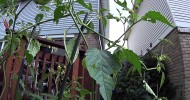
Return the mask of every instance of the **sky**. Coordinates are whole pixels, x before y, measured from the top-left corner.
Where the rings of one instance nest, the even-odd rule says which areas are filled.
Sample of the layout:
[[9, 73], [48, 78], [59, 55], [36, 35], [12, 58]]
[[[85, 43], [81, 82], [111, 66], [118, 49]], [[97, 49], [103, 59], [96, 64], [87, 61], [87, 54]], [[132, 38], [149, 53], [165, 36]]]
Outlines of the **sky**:
[[[109, 39], [111, 39], [113, 41], [118, 39], [124, 32], [123, 24], [121, 22], [117, 22], [115, 19], [111, 19], [110, 21], [109, 19]], [[120, 9], [122, 8], [118, 6], [114, 1], [115, 0], [111, 0], [109, 1], [110, 7], [110, 13], [116, 16], [120, 16], [119, 15], [116, 9], [117, 8], [124, 13], [123, 14], [123, 15], [128, 16], [128, 13], [125, 12]], [[133, 6], [129, 3], [128, 2], [128, 7], [130, 8]], [[109, 50], [109, 51], [113, 52], [115, 49], [116, 48], [113, 48]], [[121, 44], [122, 46], [123, 42], [123, 38], [122, 41], [118, 44]], [[127, 49], [127, 42], [126, 40], [125, 46]], [[122, 1], [124, 0], [119, 0]], [[128, 1], [130, 0], [126, 0]]]

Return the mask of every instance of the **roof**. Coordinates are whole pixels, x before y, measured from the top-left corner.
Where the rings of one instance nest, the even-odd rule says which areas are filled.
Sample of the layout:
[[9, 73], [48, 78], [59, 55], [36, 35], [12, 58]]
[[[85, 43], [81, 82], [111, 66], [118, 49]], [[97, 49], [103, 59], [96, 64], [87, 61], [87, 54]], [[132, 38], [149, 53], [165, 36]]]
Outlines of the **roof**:
[[181, 27], [190, 27], [190, 9], [189, 11], [190, 7], [190, 0], [167, 0], [168, 4], [170, 8], [170, 10], [171, 12], [176, 26]]

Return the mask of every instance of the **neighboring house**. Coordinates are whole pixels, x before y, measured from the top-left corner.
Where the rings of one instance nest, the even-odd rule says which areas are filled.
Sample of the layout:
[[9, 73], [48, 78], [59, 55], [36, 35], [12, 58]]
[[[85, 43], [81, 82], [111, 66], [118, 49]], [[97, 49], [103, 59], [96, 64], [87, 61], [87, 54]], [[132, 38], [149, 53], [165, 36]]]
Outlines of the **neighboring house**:
[[171, 82], [177, 87], [176, 92], [175, 100], [189, 100], [190, 96], [190, 9], [190, 0], [143, 0], [145, 1], [140, 4], [140, 8], [138, 12], [139, 15], [142, 16], [147, 12], [151, 10], [158, 11], [162, 13], [174, 26], [178, 26], [175, 28], [173, 28], [160, 22], [153, 24], [152, 23], [143, 21], [134, 26], [134, 27], [131, 31], [127, 36], [128, 44], [128, 48], [132, 50], [138, 54], [139, 55], [146, 55], [149, 50], [152, 52], [157, 49], [159, 49], [158, 45], [159, 43], [159, 39], [161, 39], [165, 38], [172, 41], [174, 44], [174, 46], [165, 46], [165, 48], [164, 52], [170, 57], [172, 61], [171, 62], [167, 62], [168, 75], [170, 79]]
[[[70, 31], [68, 31], [67, 38], [71, 38], [76, 36], [79, 33], [76, 27], [74, 27], [76, 26], [70, 27], [74, 24], [73, 19], [70, 17], [66, 17], [68, 18], [64, 18], [60, 19], [58, 24], [52, 21], [51, 22], [47, 22], [43, 24], [40, 25], [40, 30], [36, 30], [39, 31], [39, 36], [44, 37], [50, 37], [54, 39], [55, 40], [62, 40], [64, 36], [64, 31], [71, 27]], [[31, 2], [21, 13], [18, 18], [17, 22], [22, 22], [22, 21], [26, 23], [30, 22], [31, 23], [35, 23], [35, 18], [37, 14], [41, 13], [45, 15], [43, 20], [50, 19], [54, 17], [53, 12], [55, 8], [50, 2], [48, 5], [49, 7], [50, 5], [51, 11], [49, 12], [43, 12], [37, 8], [40, 6], [38, 5], [33, 2]], [[106, 28], [103, 27], [101, 19], [100, 20], [95, 17], [97, 16], [95, 12], [93, 12], [93, 13], [89, 15], [88, 20], [92, 19], [92, 21], [94, 24], [94, 29], [95, 31], [100, 33], [107, 37], [109, 35], [104, 33], [108, 33], [108, 27]], [[83, 0], [86, 2], [91, 2], [92, 5], [94, 10], [98, 10], [102, 8], [109, 8], [108, 5], [108, 0]], [[93, 36], [87, 37], [87, 40], [89, 40], [89, 43], [92, 43], [92, 47], [96, 47], [103, 48], [101, 47], [100, 46], [102, 41], [100, 37], [95, 36], [91, 35]], [[0, 18], [0, 20], [2, 23], [0, 25], [0, 48], [3, 47], [2, 44], [4, 45], [3, 38], [5, 35], [5, 29], [2, 18]], [[75, 2], [74, 5], [75, 12], [76, 11], [83, 10], [87, 11], [87, 9], [86, 9], [79, 4]], [[17, 11], [17, 12], [21, 9], [22, 9], [24, 5], [29, 1], [27, 0], [22, 0], [19, 5]], [[21, 28], [21, 26], [20, 25], [16, 25], [16, 30]], [[85, 15], [81, 15], [80, 17], [83, 21]], [[84, 34], [86, 34], [86, 31], [84, 31]], [[105, 13], [102, 14], [105, 15]], [[3, 18], [6, 19], [6, 17]]]

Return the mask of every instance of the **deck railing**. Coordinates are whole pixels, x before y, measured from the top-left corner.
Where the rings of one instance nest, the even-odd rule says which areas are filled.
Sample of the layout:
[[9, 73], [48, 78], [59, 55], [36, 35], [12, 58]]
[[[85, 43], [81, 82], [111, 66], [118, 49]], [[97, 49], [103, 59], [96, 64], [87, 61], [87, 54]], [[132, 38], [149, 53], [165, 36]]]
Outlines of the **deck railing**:
[[[25, 63], [22, 63], [22, 59], [24, 56], [25, 49], [24, 49], [26, 45], [26, 40], [22, 40], [21, 48], [22, 49], [18, 50], [17, 55], [13, 55], [11, 56], [6, 60], [5, 67], [4, 72], [5, 70], [5, 80], [3, 77], [3, 69], [0, 70], [0, 76], [1, 74], [0, 81], [0, 88], [2, 92], [4, 85], [5, 87], [3, 94], [2, 100], [16, 100], [15, 97], [15, 90], [18, 83], [17, 82], [16, 78], [18, 77], [21, 66], [25, 65], [24, 70], [22, 74], [22, 79], [25, 85], [25, 87], [24, 88], [35, 93], [36, 91], [40, 92], [44, 92], [53, 95], [53, 93], [56, 87], [55, 86], [55, 82], [54, 75], [49, 75], [44, 81], [43, 78], [45, 74], [46, 76], [49, 72], [50, 74], [50, 69], [57, 70], [60, 64], [62, 66], [68, 63], [65, 56], [41, 51], [37, 54], [33, 63], [34, 74], [35, 78], [36, 78], [34, 82], [32, 82], [30, 70], [29, 66]], [[85, 48], [81, 46], [80, 51], [78, 57], [73, 65], [73, 66], [72, 70], [70, 74], [70, 80], [73, 80], [79, 77], [82, 77], [78, 80], [83, 88], [87, 89], [92, 92], [95, 91], [95, 85], [92, 84], [95, 82], [93, 82], [88, 73], [82, 65], [82, 59], [84, 58]], [[45, 44], [54, 47], [62, 49], [64, 49], [64, 45], [59, 43], [54, 42], [41, 38], [38, 37], [37, 39], [41, 44]], [[43, 86], [43, 89], [39, 88], [40, 87], [36, 85], [41, 82]], [[27, 96], [24, 94], [22, 94], [24, 100], [27, 100]], [[70, 92], [73, 94], [77, 94], [77, 91], [73, 90]], [[72, 87], [76, 87], [76, 84], [72, 83]], [[86, 96], [86, 100], [89, 100], [90, 96]], [[4, 57], [6, 56], [5, 54]]]

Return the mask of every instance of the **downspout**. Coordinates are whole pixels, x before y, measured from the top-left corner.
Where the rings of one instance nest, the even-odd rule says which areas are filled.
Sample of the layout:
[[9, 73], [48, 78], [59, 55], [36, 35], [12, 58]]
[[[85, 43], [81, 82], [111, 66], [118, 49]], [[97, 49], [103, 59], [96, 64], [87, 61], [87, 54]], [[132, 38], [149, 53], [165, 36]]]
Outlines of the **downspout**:
[[[103, 35], [105, 36], [105, 29], [102, 24], [103, 24], [102, 21], [102, 17], [100, 17], [99, 22], [99, 32]], [[99, 38], [100, 49], [105, 49], [105, 46], [101, 44], [105, 41], [99, 36], [98, 38]], [[98, 9], [104, 8], [102, 6], [102, 0], [99, 0], [99, 8]], [[100, 12], [100, 16], [103, 16], [103, 14], [104, 13]]]
[[[105, 32], [106, 32], [106, 28], [103, 26], [103, 23], [102, 23], [102, 17], [100, 17], [100, 19], [99, 19], [99, 31], [103, 36], [106, 36], [106, 33]], [[103, 38], [99, 37], [99, 40], [101, 44], [100, 45], [101, 45], [101, 49], [105, 49], [105, 43], [106, 41]], [[99, 9], [104, 8], [102, 4], [103, 4], [103, 0], [99, 0]], [[103, 12], [100, 12], [100, 16], [104, 16], [105, 14]], [[107, 4], [107, 9], [109, 9], [109, 1], [107, 1], [108, 4]], [[107, 25], [109, 25], [109, 21]], [[108, 13], [107, 11], [106, 13]], [[109, 26], [106, 26], [109, 27]], [[108, 38], [108, 35], [107, 35]], [[107, 33], [108, 34], [108, 33]]]
[[127, 49], [129, 49], [129, 43], [128, 39], [126, 39], [127, 43]]

